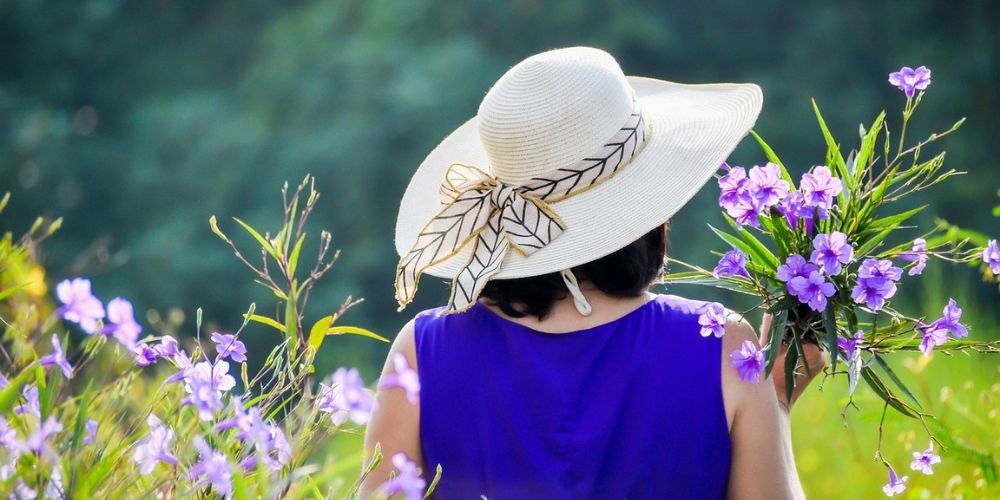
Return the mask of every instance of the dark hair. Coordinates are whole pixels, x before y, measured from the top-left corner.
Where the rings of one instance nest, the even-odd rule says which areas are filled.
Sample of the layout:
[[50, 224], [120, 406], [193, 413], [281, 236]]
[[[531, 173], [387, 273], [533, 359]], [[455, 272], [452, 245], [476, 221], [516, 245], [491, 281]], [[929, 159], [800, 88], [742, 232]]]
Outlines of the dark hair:
[[[635, 297], [644, 292], [663, 271], [667, 240], [667, 224], [654, 229], [630, 244], [606, 256], [572, 268], [579, 281], [588, 281], [608, 295], [619, 297]], [[485, 286], [480, 295], [512, 317], [536, 316], [541, 320], [550, 313], [555, 302], [567, 296], [569, 292], [559, 273], [554, 273], [524, 278], [491, 280]]]

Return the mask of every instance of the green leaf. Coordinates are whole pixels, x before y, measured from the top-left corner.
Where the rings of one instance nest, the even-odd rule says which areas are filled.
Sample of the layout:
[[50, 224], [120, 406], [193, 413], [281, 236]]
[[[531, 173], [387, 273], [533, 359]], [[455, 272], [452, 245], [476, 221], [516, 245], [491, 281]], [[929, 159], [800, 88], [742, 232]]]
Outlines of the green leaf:
[[711, 274], [706, 274], [698, 272], [681, 272], [679, 273], [669, 273], [663, 277], [664, 283], [675, 284], [688, 284], [693, 285], [708, 286], [754, 296], [759, 296], [759, 291], [749, 281], [745, 280], [715, 279]]
[[288, 277], [294, 277], [296, 269], [298, 264], [299, 256], [304, 239], [306, 235], [303, 233], [298, 239], [292, 251], [289, 259], [288, 270]]
[[736, 232], [738, 236], [723, 232], [709, 225], [710, 229], [718, 235], [722, 239], [741, 250], [753, 259], [755, 258], [757, 263], [762, 265], [769, 266], [769, 270], [773, 272], [778, 267], [779, 263], [777, 257], [755, 237], [748, 230], [738, 229], [735, 220], [726, 215], [726, 220]]
[[386, 343], [390, 343], [390, 340], [368, 330], [359, 327], [347, 326], [338, 326], [336, 327], [332, 327], [326, 331], [326, 335], [339, 335], [348, 334], [361, 336], [370, 338], [381, 341]]
[[801, 347], [801, 341], [799, 332], [793, 329], [793, 334], [792, 343], [786, 351], [786, 356], [784, 365], [785, 385], [786, 402], [790, 408], [792, 401], [792, 395], [794, 391], [795, 383], [795, 371]]
[[309, 345], [318, 350], [320, 348], [325, 337], [326, 332], [330, 327], [334, 319], [334, 315], [328, 315], [316, 321], [310, 329], [310, 332], [308, 338], [308, 345]]
[[280, 261], [277, 251], [261, 234], [239, 218], [233, 217], [236, 222], [261, 245], [262, 248], [277, 261]]
[[831, 357], [831, 372], [836, 373], [837, 361], [839, 356], [838, 339], [836, 320], [833, 301], [829, 301], [823, 315], [824, 325], [826, 332], [826, 344]]
[[3, 300], [26, 287], [32, 283], [30, 282], [26, 283], [23, 283], [19, 285], [14, 286], [5, 290], [0, 291], [0, 300]]
[[888, 404], [902, 414], [914, 418], [919, 418], [919, 416], [913, 409], [906, 405], [893, 395], [874, 371], [868, 366], [862, 366], [861, 371], [862, 377], [875, 393]]
[[768, 343], [766, 347], [767, 352], [766, 354], [765, 377], [770, 376], [774, 364], [779, 352], [784, 333], [784, 324], [787, 318], [788, 310], [786, 309], [778, 312], [773, 316], [768, 335]]
[[838, 173], [838, 176], [849, 183], [848, 190], [853, 189], [853, 179], [847, 171], [844, 159], [840, 151], [839, 146], [830, 132], [817, 104], [816, 99], [811, 99], [819, 126], [827, 144], [827, 161], [830, 167]]
[[878, 135], [881, 130], [886, 114], [884, 109], [876, 118], [872, 125], [862, 139], [861, 145], [857, 155], [855, 156], [853, 177], [855, 186], [859, 185], [865, 174], [869, 169]]
[[1000, 205], [996, 205], [992, 210], [992, 215], [995, 217], [1000, 217]]
[[435, 475], [427, 489], [425, 494], [423, 498], [426, 499], [432, 495], [438, 484], [442, 474], [442, 468], [441, 464], [437, 464], [435, 471]]
[[867, 255], [881, 243], [889, 234], [897, 228], [891, 227], [886, 229], [885, 229], [873, 236], [858, 248], [855, 254], [858, 259]]
[[0, 391], [0, 415], [6, 415], [12, 408], [17, 398], [21, 393], [22, 386], [26, 383], [29, 378], [35, 375], [34, 367], [30, 365], [22, 370], [16, 377], [9, 381], [8, 385]]
[[769, 161], [779, 166], [783, 179], [789, 183], [790, 187], [794, 189], [795, 185], [790, 175], [784, 165], [773, 150], [762, 138], [762, 137], [753, 130], [751, 130], [750, 134], [758, 143], [768, 160]]
[[247, 500], [249, 497], [246, 481], [240, 467], [234, 467], [232, 470], [233, 500]]
[[922, 205], [922, 206], [893, 215], [880, 218], [873, 221], [866, 226], [864, 230], [874, 232], [886, 228], [895, 228], [904, 222], [928, 207], [928, 205]]
[[286, 331], [285, 327], [273, 319], [271, 318], [255, 314], [251, 315], [244, 314], [244, 318], [259, 323], [269, 326], [283, 333], [287, 332]]
[[898, 377], [888, 364], [884, 360], [883, 358], [876, 353], [874, 353], [872, 358], [875, 362], [895, 384], [899, 389], [903, 391], [918, 408], [922, 408], [922, 406], [917, 398]]

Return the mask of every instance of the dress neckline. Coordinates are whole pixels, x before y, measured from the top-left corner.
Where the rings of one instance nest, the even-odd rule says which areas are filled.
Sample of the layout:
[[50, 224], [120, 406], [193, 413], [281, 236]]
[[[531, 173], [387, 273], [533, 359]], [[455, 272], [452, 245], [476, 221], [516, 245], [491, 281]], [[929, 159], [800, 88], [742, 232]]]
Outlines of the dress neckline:
[[624, 321], [629, 318], [638, 314], [648, 308], [654, 303], [659, 301], [664, 295], [654, 293], [652, 297], [639, 306], [616, 318], [606, 322], [586, 328], [564, 332], [548, 332], [536, 329], [509, 319], [497, 313], [477, 300], [473, 308], [480, 310], [484, 314], [500, 322], [511, 326], [516, 329], [536, 335], [540, 336], [549, 337], [577, 336], [609, 327]]

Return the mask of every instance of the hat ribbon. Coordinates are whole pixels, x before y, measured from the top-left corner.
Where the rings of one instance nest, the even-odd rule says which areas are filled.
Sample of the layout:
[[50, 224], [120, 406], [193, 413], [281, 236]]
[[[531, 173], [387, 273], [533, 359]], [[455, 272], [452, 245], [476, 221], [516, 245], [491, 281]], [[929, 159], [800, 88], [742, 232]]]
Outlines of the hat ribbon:
[[421, 230], [414, 243], [397, 264], [395, 286], [396, 298], [402, 310], [415, 297], [419, 277], [424, 270], [454, 256], [469, 244], [473, 244], [473, 250], [467, 263], [453, 280], [446, 313], [465, 311], [473, 305], [485, 285], [499, 270], [510, 247], [526, 257], [546, 246], [566, 229], [566, 225], [549, 204], [583, 192], [610, 178], [624, 167], [642, 149], [649, 129], [636, 99], [632, 111], [626, 123], [598, 152], [568, 167], [558, 168], [518, 186], [507, 185], [476, 166], [457, 163], [448, 166], [440, 191], [443, 207]]

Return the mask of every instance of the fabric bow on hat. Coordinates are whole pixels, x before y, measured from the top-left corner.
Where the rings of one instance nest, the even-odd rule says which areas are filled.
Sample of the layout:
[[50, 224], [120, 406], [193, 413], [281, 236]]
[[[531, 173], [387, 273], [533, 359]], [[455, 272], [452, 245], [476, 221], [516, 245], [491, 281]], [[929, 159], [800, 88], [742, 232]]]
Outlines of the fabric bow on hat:
[[396, 297], [402, 309], [415, 296], [418, 279], [423, 270], [456, 255], [468, 244], [474, 245], [471, 258], [454, 279], [446, 312], [464, 311], [473, 305], [488, 280], [498, 272], [510, 247], [527, 256], [544, 247], [562, 233], [567, 227], [548, 203], [579, 193], [609, 178], [626, 164], [640, 149], [646, 137], [646, 126], [637, 102], [629, 120], [599, 152], [569, 167], [557, 168], [520, 186], [507, 185], [475, 166], [456, 163], [448, 168], [440, 190], [444, 207], [422, 230], [408, 252], [401, 258], [396, 271]]

